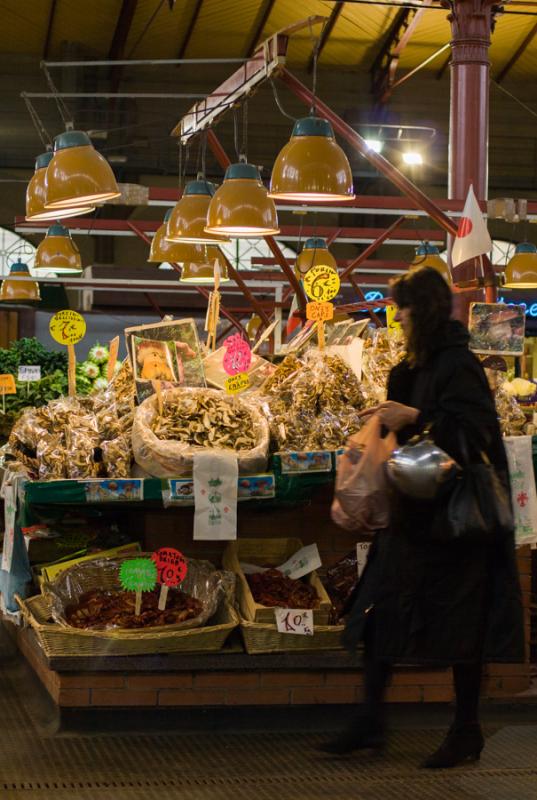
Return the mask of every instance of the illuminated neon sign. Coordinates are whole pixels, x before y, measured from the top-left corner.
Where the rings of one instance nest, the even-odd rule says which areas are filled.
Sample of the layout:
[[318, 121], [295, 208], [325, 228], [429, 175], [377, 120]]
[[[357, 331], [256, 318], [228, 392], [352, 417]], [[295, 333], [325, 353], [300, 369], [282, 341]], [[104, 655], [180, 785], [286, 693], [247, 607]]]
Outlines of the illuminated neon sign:
[[[508, 305], [517, 305], [524, 306], [526, 310], [525, 312], [526, 316], [533, 319], [537, 319], [537, 302], [533, 303], [529, 305], [525, 302], [512, 302], [506, 303], [504, 296], [498, 299], [498, 303], [505, 303]], [[385, 298], [385, 296], [380, 290], [365, 292], [365, 300], [369, 302], [373, 302], [376, 300], [381, 300]], [[378, 314], [386, 309], [380, 307], [373, 310]]]

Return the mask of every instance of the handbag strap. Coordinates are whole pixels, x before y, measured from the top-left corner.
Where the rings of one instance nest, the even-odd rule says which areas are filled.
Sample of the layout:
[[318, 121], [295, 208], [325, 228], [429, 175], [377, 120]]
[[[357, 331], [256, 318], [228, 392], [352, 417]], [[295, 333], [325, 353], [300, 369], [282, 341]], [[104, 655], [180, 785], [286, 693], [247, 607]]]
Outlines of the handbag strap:
[[[458, 442], [463, 461], [463, 465], [467, 466], [471, 463], [468, 446], [467, 435], [462, 427], [458, 429]], [[491, 465], [490, 460], [484, 450], [481, 449], [478, 451], [481, 462], [489, 466]]]

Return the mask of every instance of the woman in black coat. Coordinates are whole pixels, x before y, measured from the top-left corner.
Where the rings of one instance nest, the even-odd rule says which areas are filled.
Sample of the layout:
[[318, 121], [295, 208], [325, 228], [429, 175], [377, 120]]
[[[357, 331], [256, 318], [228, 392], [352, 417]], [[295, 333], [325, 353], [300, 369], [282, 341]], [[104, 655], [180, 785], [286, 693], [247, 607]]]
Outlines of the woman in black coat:
[[[441, 747], [424, 762], [425, 768], [451, 767], [466, 760], [479, 758], [484, 742], [477, 715], [483, 662], [519, 662], [524, 660], [524, 641], [521, 597], [512, 536], [498, 541], [491, 531], [491, 545], [447, 541], [443, 534], [445, 500], [432, 505], [392, 492], [389, 528], [376, 534], [361, 581], [358, 585], [344, 637], [345, 645], [353, 650], [362, 639], [365, 645], [365, 711], [348, 730], [320, 747], [328, 753], [347, 753], [359, 748], [381, 747], [384, 742], [383, 697], [394, 664], [407, 665], [452, 666], [456, 699], [455, 720]], [[506, 486], [509, 480], [507, 462], [492, 395], [479, 360], [468, 350], [469, 333], [461, 323], [451, 320], [452, 294], [444, 279], [431, 267], [412, 271], [398, 279], [392, 286], [400, 323], [407, 342], [407, 357], [390, 372], [387, 401], [368, 413], [377, 413], [385, 427], [396, 432], [400, 445], [427, 427], [437, 445], [463, 464], [465, 451], [472, 462], [485, 453]]]

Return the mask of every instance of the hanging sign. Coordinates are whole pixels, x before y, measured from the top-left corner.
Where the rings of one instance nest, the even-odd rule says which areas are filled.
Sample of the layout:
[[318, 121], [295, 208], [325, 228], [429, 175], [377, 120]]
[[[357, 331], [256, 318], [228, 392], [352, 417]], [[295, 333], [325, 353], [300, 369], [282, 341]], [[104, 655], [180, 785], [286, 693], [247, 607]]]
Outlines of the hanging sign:
[[161, 583], [161, 588], [158, 606], [159, 610], [165, 610], [169, 588], [180, 585], [185, 578], [187, 573], [187, 560], [181, 552], [173, 548], [164, 547], [153, 553], [152, 558], [156, 565], [158, 574], [157, 582]]
[[142, 596], [142, 592], [153, 590], [157, 581], [157, 565], [152, 559], [144, 558], [135, 558], [123, 561], [120, 567], [119, 577], [123, 589], [127, 591], [134, 591], [136, 594], [135, 615], [139, 616], [141, 612]]
[[315, 301], [322, 302], [331, 300], [338, 294], [340, 286], [340, 279], [336, 270], [332, 267], [328, 266], [319, 265], [313, 267], [308, 271], [303, 280], [305, 292], [310, 299]]
[[20, 365], [18, 369], [18, 382], [32, 382], [41, 380], [41, 367], [38, 365]]
[[310, 608], [305, 610], [297, 609], [275, 608], [275, 616], [278, 632], [283, 633], [301, 635], [313, 636], [314, 632], [313, 612]]
[[51, 319], [49, 325], [50, 334], [55, 341], [63, 345], [73, 345], [82, 340], [86, 332], [86, 323], [84, 317], [75, 311], [69, 310], [63, 310], [56, 313]]

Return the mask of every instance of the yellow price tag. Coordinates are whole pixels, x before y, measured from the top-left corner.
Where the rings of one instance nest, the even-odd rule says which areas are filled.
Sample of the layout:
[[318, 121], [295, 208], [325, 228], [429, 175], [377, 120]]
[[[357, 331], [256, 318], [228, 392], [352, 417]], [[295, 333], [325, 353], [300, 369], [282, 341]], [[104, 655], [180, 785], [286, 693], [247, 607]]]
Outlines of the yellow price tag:
[[397, 313], [397, 307], [393, 305], [387, 305], [386, 308], [386, 313], [387, 327], [388, 331], [400, 331], [401, 327], [400, 323], [395, 320], [395, 317]]
[[306, 307], [306, 316], [308, 320], [320, 322], [331, 320], [333, 318], [334, 308], [333, 304], [328, 302], [309, 302]]
[[248, 373], [243, 372], [229, 377], [225, 381], [225, 389], [228, 394], [237, 394], [250, 387], [250, 379]]
[[86, 323], [84, 317], [75, 311], [69, 310], [63, 310], [56, 313], [51, 319], [49, 325], [49, 332], [53, 339], [60, 344], [67, 346], [76, 344], [85, 337], [86, 329]]
[[4, 395], [11, 394], [16, 394], [17, 391], [16, 386], [15, 379], [13, 374], [0, 374], [0, 394]]
[[306, 274], [304, 278], [304, 288], [308, 297], [314, 301], [330, 301], [337, 295], [340, 287], [340, 281], [338, 273], [334, 268], [329, 266], [318, 265], [311, 268]]

